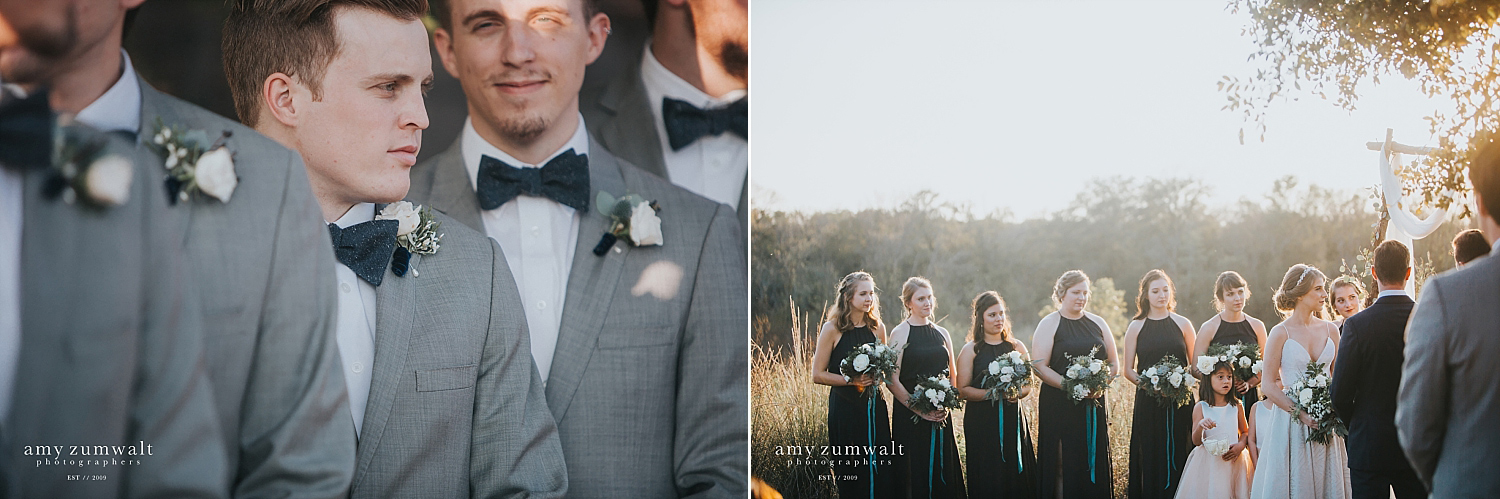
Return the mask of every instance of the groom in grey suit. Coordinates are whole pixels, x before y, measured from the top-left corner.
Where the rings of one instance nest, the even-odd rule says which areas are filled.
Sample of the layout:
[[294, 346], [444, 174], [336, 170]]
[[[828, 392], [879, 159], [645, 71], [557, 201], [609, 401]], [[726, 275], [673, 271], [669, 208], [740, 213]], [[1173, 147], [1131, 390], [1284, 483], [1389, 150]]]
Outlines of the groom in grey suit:
[[[8, 50], [0, 59], [0, 73], [8, 82], [33, 83], [48, 77], [57, 110], [77, 113], [77, 119], [98, 129], [134, 136], [142, 148], [154, 145], [158, 124], [199, 132], [231, 153], [236, 184], [216, 197], [202, 191], [179, 198], [162, 214], [163, 222], [184, 234], [184, 257], [178, 263], [195, 286], [207, 364], [229, 463], [229, 488], [236, 497], [336, 498], [345, 496], [354, 470], [354, 444], [333, 333], [335, 316], [333, 265], [328, 233], [321, 223], [299, 156], [244, 126], [157, 91], [138, 77], [120, 46], [126, 11], [143, 0], [124, 0], [76, 8], [67, 18], [80, 38], [77, 48], [54, 55]], [[163, 181], [154, 181], [147, 192], [164, 200], [170, 195]], [[158, 155], [148, 166], [160, 170], [167, 159]]]
[[[25, 97], [0, 89], [0, 497], [97, 498], [130, 497], [225, 497], [228, 470], [209, 384], [204, 372], [200, 318], [191, 310], [192, 283], [182, 278], [180, 233], [160, 223], [166, 204], [153, 187], [161, 178], [160, 169], [128, 141], [76, 126], [60, 129], [66, 150], [102, 148], [96, 158], [79, 155], [66, 162], [79, 168], [77, 182], [65, 181], [62, 158], [52, 159], [53, 121], [44, 91]], [[37, 28], [11, 8], [49, 8], [53, 3], [0, 8], [0, 24], [17, 23], [24, 34]]]
[[237, 109], [245, 122], [302, 154], [340, 265], [329, 273], [338, 277], [338, 341], [350, 403], [358, 447], [351, 497], [562, 497], [567, 490], [563, 453], [530, 352], [526, 321], [512, 274], [499, 247], [485, 236], [442, 214], [424, 215], [403, 199], [427, 121], [423, 93], [432, 78], [427, 33], [420, 19], [428, 10], [424, 0], [288, 0], [276, 3], [239, 0], [224, 28], [224, 50]]
[[[1500, 257], [1480, 258], [1459, 269], [1429, 279], [1421, 291], [1406, 331], [1404, 358], [1395, 419], [1399, 441], [1413, 469], [1435, 498], [1493, 498], [1500, 484], [1500, 434], [1495, 431], [1495, 419], [1500, 411], [1500, 331]], [[1483, 146], [1469, 167], [1469, 178], [1473, 186], [1480, 228], [1492, 246], [1500, 235], [1500, 143], [1491, 142]]]
[[[445, 69], [460, 80], [468, 101], [469, 119], [460, 138], [446, 151], [413, 168], [410, 196], [497, 240], [517, 280], [532, 337], [532, 354], [546, 382], [546, 400], [559, 427], [572, 497], [743, 497], [747, 490], [747, 300], [745, 243], [733, 208], [705, 199], [618, 159], [589, 137], [578, 110], [578, 92], [585, 68], [603, 49], [610, 22], [590, 0], [460, 0], [433, 2], [433, 14], [441, 26], [434, 35]], [[615, 198], [632, 195], [657, 202], [660, 212], [637, 204], [631, 236], [615, 241], [605, 235], [615, 223], [596, 206], [603, 192]]]

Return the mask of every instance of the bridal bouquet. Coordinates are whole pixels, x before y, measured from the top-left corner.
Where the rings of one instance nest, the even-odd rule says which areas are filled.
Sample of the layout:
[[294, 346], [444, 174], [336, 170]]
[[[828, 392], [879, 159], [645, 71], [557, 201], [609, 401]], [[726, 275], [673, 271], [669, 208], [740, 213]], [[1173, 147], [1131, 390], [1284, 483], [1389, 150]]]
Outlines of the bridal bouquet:
[[[897, 356], [898, 350], [878, 342], [872, 342], [855, 347], [842, 361], [840, 365], [840, 371], [846, 378], [852, 378], [864, 375], [870, 376], [875, 382], [875, 387], [887, 382], [897, 366]], [[864, 392], [865, 387], [859, 386], [860, 391]]]
[[[1260, 373], [1262, 365], [1259, 349], [1257, 345], [1240, 342], [1232, 344], [1216, 344], [1210, 345], [1207, 351], [1207, 356], [1216, 358], [1218, 362], [1228, 362], [1237, 380], [1244, 382]], [[1208, 375], [1210, 371], [1205, 371], [1199, 370]]]
[[[931, 412], [937, 410], [951, 410], [961, 407], [961, 402], [957, 391], [950, 381], [948, 372], [945, 368], [939, 375], [925, 378], [913, 389], [907, 405], [914, 412]], [[914, 416], [914, 421], [920, 420], [918, 416]]]
[[1100, 348], [1096, 345], [1087, 356], [1079, 356], [1065, 355], [1068, 360], [1066, 368], [1063, 372], [1062, 389], [1071, 396], [1075, 404], [1092, 394], [1098, 394], [1104, 392], [1111, 384], [1113, 377], [1106, 368], [1105, 361], [1095, 357]]
[[1330, 377], [1324, 372], [1325, 363], [1309, 362], [1301, 378], [1288, 387], [1286, 394], [1292, 400], [1295, 410], [1293, 418], [1304, 412], [1317, 421], [1318, 427], [1309, 432], [1306, 441], [1323, 444], [1329, 443], [1330, 435], [1347, 436], [1347, 429], [1333, 411], [1329, 387]]
[[1174, 355], [1167, 355], [1162, 360], [1140, 373], [1138, 386], [1156, 399], [1161, 406], [1174, 408], [1192, 404], [1192, 392], [1196, 387], [1197, 379], [1188, 372], [1188, 368]]
[[980, 383], [980, 388], [988, 391], [984, 399], [994, 401], [1012, 399], [1020, 395], [1021, 390], [1032, 383], [1032, 369], [1029, 361], [1018, 351], [1012, 351], [1004, 355], [1001, 355], [988, 364]]

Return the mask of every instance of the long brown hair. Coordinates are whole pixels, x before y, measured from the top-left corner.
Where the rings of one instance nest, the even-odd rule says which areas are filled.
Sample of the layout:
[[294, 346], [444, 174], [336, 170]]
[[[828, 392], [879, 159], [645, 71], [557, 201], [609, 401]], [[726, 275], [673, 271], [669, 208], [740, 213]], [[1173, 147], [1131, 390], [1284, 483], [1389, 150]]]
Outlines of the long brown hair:
[[[903, 308], [905, 312], [905, 317], [909, 317], [911, 313], [909, 303], [912, 297], [918, 289], [924, 288], [932, 290], [931, 282], [923, 277], [911, 277], [904, 282], [901, 295]], [[934, 313], [936, 308], [934, 303]]]
[[1151, 309], [1148, 297], [1148, 290], [1151, 283], [1157, 280], [1165, 280], [1168, 286], [1170, 297], [1167, 306], [1168, 313], [1175, 311], [1176, 299], [1175, 285], [1171, 279], [1163, 270], [1157, 269], [1153, 269], [1145, 274], [1139, 284], [1138, 298], [1136, 300], [1137, 312], [1131, 320], [1139, 320], [1147, 317]]
[[[1215, 393], [1212, 386], [1212, 380], [1213, 374], [1221, 370], [1230, 370], [1231, 378], [1234, 379], [1233, 370], [1229, 363], [1225, 362], [1221, 362], [1216, 364], [1214, 369], [1208, 373], [1204, 374], [1199, 384], [1199, 400], [1203, 401], [1212, 406], [1213, 397]], [[1231, 383], [1231, 392], [1223, 395], [1228, 404], [1237, 406], [1241, 405], [1238, 399], [1233, 393], [1233, 386]]]
[[[863, 271], [856, 271], [845, 276], [838, 284], [836, 301], [830, 308], [828, 315], [837, 331], [841, 333], [846, 332], [854, 328], [854, 322], [850, 316], [855, 312], [850, 305], [857, 283], [867, 281], [871, 282], [873, 292], [878, 292], [871, 274]], [[881, 317], [878, 297], [874, 299], [872, 309], [865, 316], [863, 322], [866, 326], [871, 328], [872, 332], [882, 330], [883, 326]]]
[[994, 290], [983, 292], [976, 296], [972, 305], [973, 309], [972, 326], [969, 332], [968, 341], [973, 342], [984, 336], [984, 320], [983, 316], [986, 311], [996, 305], [1000, 306], [1003, 314], [1002, 339], [1007, 342], [1012, 341], [1012, 325], [1008, 308], [1003, 298]]

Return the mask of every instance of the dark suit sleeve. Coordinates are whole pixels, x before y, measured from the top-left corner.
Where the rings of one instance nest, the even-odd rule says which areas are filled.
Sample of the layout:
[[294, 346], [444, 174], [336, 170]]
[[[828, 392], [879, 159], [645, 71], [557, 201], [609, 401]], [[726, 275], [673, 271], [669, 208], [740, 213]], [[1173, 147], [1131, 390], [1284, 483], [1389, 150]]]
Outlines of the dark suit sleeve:
[[478, 498], [501, 497], [560, 498], [567, 492], [567, 474], [560, 441], [553, 417], [547, 406], [541, 378], [532, 358], [528, 327], [517, 288], [499, 246], [492, 239], [485, 237], [492, 250], [492, 293], [488, 331], [481, 356], [475, 395], [470, 463], [471, 496]]
[[[126, 445], [150, 444], [149, 455], [139, 457], [140, 465], [124, 466], [124, 496], [142, 498], [167, 497], [228, 497], [229, 470], [210, 383], [206, 375], [197, 295], [183, 265], [182, 231], [175, 227], [175, 214], [166, 212], [164, 191], [157, 189], [159, 176], [138, 174], [135, 181], [145, 183], [133, 192], [144, 204], [146, 234], [144, 252], [146, 263], [141, 293], [144, 302], [143, 323], [138, 338], [137, 377], [134, 383]], [[138, 155], [137, 168], [159, 165], [148, 156]]]
[[674, 446], [675, 482], [681, 497], [744, 497], [748, 488], [746, 456], [748, 452], [747, 379], [748, 359], [746, 256], [741, 230], [733, 208], [720, 204], [710, 225], [698, 265], [678, 362], [679, 370], [676, 404], [676, 428]]
[[1346, 320], [1342, 327], [1341, 339], [1330, 385], [1330, 392], [1335, 413], [1346, 425], [1351, 421], [1361, 382], [1365, 377], [1364, 372], [1366, 355], [1362, 350], [1364, 343], [1359, 332], [1359, 324]]
[[1449, 404], [1448, 338], [1453, 333], [1445, 315], [1440, 279], [1433, 279], [1425, 286], [1413, 311], [1406, 333], [1405, 359], [1403, 367], [1396, 414], [1396, 426], [1400, 443], [1414, 470], [1428, 489], [1432, 489], [1432, 478], [1444, 443]]
[[270, 247], [273, 253], [252, 368], [242, 405], [239, 434], [240, 458], [234, 495], [238, 498], [341, 498], [346, 496], [353, 475], [355, 459], [355, 436], [334, 333], [336, 314], [335, 273], [330, 240], [318, 207], [314, 202], [301, 160], [294, 154], [289, 155], [284, 197], [278, 205], [276, 239]]

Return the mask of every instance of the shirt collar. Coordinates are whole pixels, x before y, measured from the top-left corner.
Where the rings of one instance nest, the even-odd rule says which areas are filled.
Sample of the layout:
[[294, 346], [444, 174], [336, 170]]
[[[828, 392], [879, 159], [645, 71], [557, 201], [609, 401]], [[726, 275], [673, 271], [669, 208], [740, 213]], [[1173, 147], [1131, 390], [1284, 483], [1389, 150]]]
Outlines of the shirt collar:
[[347, 228], [360, 223], [368, 222], [374, 220], [375, 212], [375, 204], [369, 202], [356, 204], [334, 223], [342, 229]]
[[129, 55], [122, 48], [121, 53], [123, 69], [119, 78], [105, 93], [78, 113], [76, 117], [79, 121], [102, 131], [126, 131], [139, 134], [141, 105], [142, 100], [140, 86]]
[[1388, 290], [1380, 291], [1377, 297], [1377, 300], [1384, 297], [1389, 296], [1393, 296], [1397, 295], [1404, 296], [1408, 296], [1404, 289], [1397, 289], [1395, 290]]
[[651, 42], [648, 41], [645, 46], [640, 68], [643, 83], [647, 89], [654, 111], [660, 112], [659, 102], [664, 98], [671, 98], [684, 101], [702, 109], [717, 108], [726, 106], [746, 96], [746, 90], [738, 89], [717, 97], [710, 96], [666, 68], [654, 56], [651, 49]]
[[521, 162], [508, 153], [489, 143], [479, 135], [472, 125], [472, 118], [466, 118], [461, 139], [461, 148], [466, 169], [472, 186], [477, 186], [478, 171], [481, 156], [490, 156], [507, 164], [519, 168], [537, 168], [566, 151], [571, 150], [580, 155], [587, 155], [589, 151], [589, 140], [581, 112], [578, 118], [577, 127], [568, 142], [548, 156], [538, 165]]

